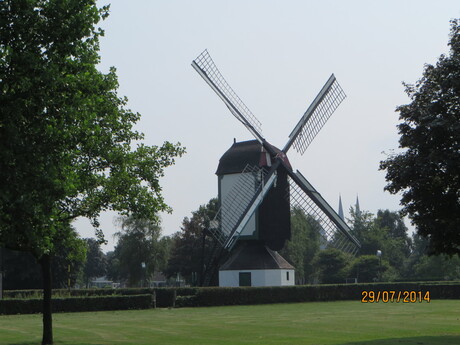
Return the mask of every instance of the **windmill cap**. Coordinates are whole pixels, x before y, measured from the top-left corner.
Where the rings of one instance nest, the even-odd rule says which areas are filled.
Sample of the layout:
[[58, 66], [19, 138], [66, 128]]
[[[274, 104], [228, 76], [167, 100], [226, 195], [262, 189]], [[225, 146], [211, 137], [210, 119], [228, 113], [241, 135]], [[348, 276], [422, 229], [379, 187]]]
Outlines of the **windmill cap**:
[[[248, 164], [254, 166], [259, 166], [261, 159], [261, 154], [266, 154], [262, 150], [262, 145], [256, 140], [248, 140], [250, 141], [235, 142], [224, 154], [220, 159], [216, 174], [221, 175], [240, 173], [243, 171]], [[281, 153], [282, 151], [271, 144], [267, 143], [277, 154]], [[290, 166], [288, 159], [286, 157], [285, 162]], [[271, 156], [272, 161], [275, 157]]]

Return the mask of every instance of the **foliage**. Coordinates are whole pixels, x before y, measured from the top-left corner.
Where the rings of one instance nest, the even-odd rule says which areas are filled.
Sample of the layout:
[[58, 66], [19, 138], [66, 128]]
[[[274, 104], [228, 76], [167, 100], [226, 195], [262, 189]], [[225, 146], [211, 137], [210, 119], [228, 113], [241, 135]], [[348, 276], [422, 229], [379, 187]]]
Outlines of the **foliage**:
[[416, 226], [419, 234], [429, 239], [430, 253], [437, 254], [444, 253], [450, 255], [460, 252], [460, 84], [460, 20], [451, 20], [450, 51], [448, 55], [441, 55], [436, 65], [426, 65], [422, 77], [415, 85], [405, 84], [405, 90], [412, 102], [397, 108], [402, 122], [397, 126], [400, 135], [399, 146], [405, 151], [391, 156], [380, 163], [380, 169], [386, 170], [386, 179], [388, 183], [385, 189], [391, 193], [402, 193], [401, 203], [403, 207], [403, 212], [408, 215]]
[[96, 67], [99, 63], [99, 39], [104, 32], [94, 26], [108, 15], [108, 7], [98, 8], [95, 0], [67, 1], [25, 0], [5, 0], [0, 2], [0, 178], [2, 182], [2, 194], [0, 200], [0, 243], [8, 248], [29, 251], [39, 260], [44, 275], [45, 303], [43, 345], [52, 343], [50, 298], [51, 294], [50, 271], [51, 257], [61, 243], [77, 242], [73, 232], [68, 231], [69, 223], [77, 217], [88, 217], [95, 227], [97, 236], [102, 240], [103, 236], [98, 226], [98, 217], [101, 212], [112, 209], [124, 215], [133, 214], [140, 218], [155, 219], [159, 211], [170, 211], [161, 194], [160, 179], [165, 168], [173, 164], [175, 157], [183, 155], [184, 150], [180, 145], [166, 142], [161, 147], [141, 145], [143, 134], [133, 129], [141, 116], [126, 109], [127, 99], [117, 96], [118, 83], [114, 67], [106, 74], [99, 72]]
[[[405, 269], [405, 264], [410, 256], [411, 252], [412, 241], [407, 234], [408, 230], [404, 223], [402, 216], [399, 212], [395, 212], [387, 210], [378, 210], [377, 217], [366, 211], [362, 211], [356, 212], [352, 207], [350, 210], [351, 217], [349, 220], [351, 227], [353, 233], [361, 243], [361, 248], [358, 254], [360, 256], [376, 256], [377, 250], [382, 251], [382, 271], [379, 278], [386, 280], [395, 280], [403, 278], [408, 273]], [[356, 278], [358, 270], [362, 265], [358, 257], [354, 264], [353, 270], [349, 273]], [[367, 280], [363, 281], [373, 281], [368, 279], [377, 278], [377, 273], [372, 277], [365, 275], [361, 277]], [[370, 267], [368, 269], [372, 271]]]
[[382, 244], [384, 240], [384, 235], [383, 231], [379, 228], [375, 226], [375, 219], [374, 215], [369, 212], [365, 211], [358, 211], [351, 207], [350, 210], [350, 215], [352, 217], [348, 220], [351, 226], [351, 230], [353, 235], [360, 241], [361, 245], [358, 255], [375, 255], [377, 251], [382, 249]]
[[203, 234], [204, 229], [209, 228], [209, 223], [215, 216], [218, 210], [218, 200], [214, 197], [205, 205], [201, 205], [197, 211], [192, 212], [192, 216], [189, 220], [186, 216], [183, 221], [183, 225], [180, 231], [175, 233], [172, 237], [172, 241], [171, 256], [169, 260], [167, 269], [165, 273], [170, 277], [174, 276], [179, 273], [183, 277], [189, 282], [196, 285], [200, 282], [193, 278], [196, 274], [201, 275], [205, 261], [210, 255], [214, 242], [210, 235]]
[[419, 262], [414, 266], [414, 274], [418, 279], [423, 280], [460, 280], [460, 259], [458, 255], [454, 255], [450, 257], [444, 254], [444, 255], [429, 256], [425, 255], [421, 257]]
[[409, 256], [411, 252], [412, 241], [408, 235], [408, 229], [405, 225], [402, 216], [399, 212], [394, 212], [387, 210], [378, 210], [374, 223], [375, 228], [380, 230], [383, 235], [381, 243], [381, 250], [384, 254], [384, 260], [389, 262], [392, 267], [399, 269], [403, 266], [404, 262]]
[[388, 267], [383, 262], [383, 266], [379, 259], [376, 255], [362, 255], [354, 260], [350, 269], [349, 275], [358, 279], [358, 282], [362, 283], [380, 281], [383, 273]]
[[319, 223], [310, 216], [305, 214], [300, 208], [294, 208], [291, 212], [291, 238], [285, 245], [280, 254], [292, 264], [296, 270], [296, 284], [304, 284], [308, 282], [312, 283], [314, 281], [316, 269], [313, 264], [313, 259], [319, 250], [320, 248], [320, 236], [317, 227], [320, 227]]
[[[57, 244], [51, 265], [52, 279], [52, 284], [53, 288], [69, 287], [69, 279], [72, 287], [79, 278], [86, 259], [85, 255], [84, 242], [75, 235]], [[37, 261], [30, 252], [7, 250], [9, 249], [2, 249], [4, 277], [3, 289], [30, 289], [43, 288], [43, 280], [40, 270], [40, 266]]]
[[160, 239], [161, 233], [161, 228], [158, 222], [145, 219], [138, 219], [134, 217], [123, 217], [119, 219], [122, 230], [115, 235], [119, 238], [115, 249], [112, 260], [117, 260], [118, 270], [112, 277], [123, 280], [127, 280], [129, 286], [134, 286], [145, 285], [146, 281], [154, 275], [155, 271], [161, 272], [165, 267], [168, 254], [167, 240]]
[[319, 276], [320, 282], [325, 284], [340, 283], [344, 283], [347, 276], [347, 266], [350, 259], [347, 254], [339, 250], [334, 248], [329, 248], [331, 249], [326, 249], [320, 252], [317, 256], [314, 263], [319, 269]]
[[5, 249], [0, 249], [2, 257], [3, 283], [3, 289], [7, 290], [26, 289], [35, 289], [42, 288], [42, 279], [40, 267], [35, 258], [28, 252], [16, 251]]
[[100, 247], [100, 243], [96, 240], [92, 238], [86, 238], [85, 240], [87, 256], [86, 254], [86, 261], [85, 265], [83, 269], [83, 275], [86, 287], [88, 288], [91, 280], [92, 279], [105, 275], [107, 271], [107, 262], [106, 257], [102, 251]]
[[[125, 295], [85, 297], [78, 297], [54, 298], [53, 303], [53, 312], [76, 312], [93, 311], [116, 310], [139, 309], [147, 309], [152, 307], [152, 294], [145, 294], [143, 295]], [[27, 299], [23, 300], [4, 300], [0, 305], [3, 305], [2, 312], [4, 314], [26, 314], [42, 312], [43, 302], [39, 299]]]

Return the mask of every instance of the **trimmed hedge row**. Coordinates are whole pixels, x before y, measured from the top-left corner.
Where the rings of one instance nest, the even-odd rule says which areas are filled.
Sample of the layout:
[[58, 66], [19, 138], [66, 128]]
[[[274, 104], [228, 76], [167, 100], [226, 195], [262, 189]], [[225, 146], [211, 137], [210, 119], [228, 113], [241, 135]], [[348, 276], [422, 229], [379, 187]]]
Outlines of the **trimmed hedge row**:
[[[285, 303], [323, 301], [352, 300], [361, 300], [364, 291], [421, 291], [423, 296], [429, 291], [431, 299], [460, 299], [460, 283], [386, 283], [314, 285], [275, 287], [246, 287], [224, 288], [217, 287], [201, 288], [168, 288], [146, 289], [117, 289], [71, 290], [72, 297], [53, 297], [53, 310], [57, 312], [136, 309], [179, 307], [214, 306], [256, 304]], [[42, 312], [41, 298], [30, 298], [28, 299], [7, 299], [0, 301], [0, 314], [35, 313]]]
[[[152, 298], [153, 294], [145, 294], [141, 295], [119, 296], [74, 297], [62, 298], [53, 298], [52, 303], [52, 308], [53, 312], [74, 312], [114, 310], [143, 309], [148, 309], [153, 307], [154, 302]], [[23, 314], [42, 313], [43, 299], [7, 299], [0, 301], [0, 314], [10, 315], [13, 314]]]
[[[161, 294], [165, 293], [162, 291], [170, 291], [174, 288], [136, 288], [108, 289], [104, 288], [102, 289], [53, 289], [53, 298], [66, 297], [81, 297], [104, 296], [111, 296], [120, 295], [125, 296], [130, 295], [153, 294], [153, 290]], [[43, 295], [43, 290], [7, 290], [3, 291], [4, 298], [25, 298], [23, 299], [32, 298], [41, 298]], [[177, 294], [182, 296], [195, 295], [198, 288], [175, 288]]]

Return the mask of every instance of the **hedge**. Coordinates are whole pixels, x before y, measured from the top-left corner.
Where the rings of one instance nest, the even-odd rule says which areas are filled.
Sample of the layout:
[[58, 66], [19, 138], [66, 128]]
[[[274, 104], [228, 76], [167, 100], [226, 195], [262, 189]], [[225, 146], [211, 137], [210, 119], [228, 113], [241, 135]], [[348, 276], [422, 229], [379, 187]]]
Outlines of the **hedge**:
[[[53, 297], [53, 310], [57, 312], [72, 311], [84, 311], [151, 308], [211, 306], [306, 302], [316, 301], [361, 300], [364, 291], [421, 291], [423, 295], [429, 290], [431, 299], [460, 299], [460, 282], [409, 282], [407, 283], [381, 283], [314, 285], [274, 287], [246, 287], [224, 288], [217, 287], [195, 288], [117, 289], [66, 290], [53, 291], [54, 296], [65, 295], [64, 291], [72, 297]], [[37, 290], [24, 290], [15, 294], [7, 291], [4, 296], [35, 296], [35, 298], [23, 299], [6, 299], [0, 302], [0, 314], [36, 313], [41, 311], [41, 296], [37, 297]]]
[[[105, 288], [99, 289], [52, 289], [53, 297], [86, 297], [99, 296], [130, 295], [153, 294], [153, 291], [173, 290], [173, 288], [125, 288], [117, 289]], [[4, 298], [40, 298], [44, 295], [42, 290], [34, 289], [36, 290], [7, 290], [3, 291]], [[195, 295], [198, 288], [191, 288], [174, 288], [177, 292], [178, 295], [183, 296]]]
[[[52, 303], [52, 312], [76, 312], [93, 311], [116, 310], [139, 309], [148, 309], [153, 307], [153, 303], [152, 294], [145, 294], [141, 295], [119, 296], [72, 297], [62, 298], [53, 298]], [[22, 314], [41, 313], [43, 303], [42, 299], [35, 299], [6, 299], [0, 301], [0, 314]]]
[[372, 284], [345, 284], [323, 285], [288, 286], [282, 287], [249, 287], [227, 288], [203, 288], [198, 290], [194, 300], [188, 300], [185, 306], [212, 306], [235, 305], [256, 304], [279, 303], [309, 302], [318, 301], [359, 300], [363, 297], [363, 291], [421, 291], [424, 297], [425, 292], [429, 291], [431, 299], [460, 299], [460, 284], [435, 284], [413, 283], [376, 283]]

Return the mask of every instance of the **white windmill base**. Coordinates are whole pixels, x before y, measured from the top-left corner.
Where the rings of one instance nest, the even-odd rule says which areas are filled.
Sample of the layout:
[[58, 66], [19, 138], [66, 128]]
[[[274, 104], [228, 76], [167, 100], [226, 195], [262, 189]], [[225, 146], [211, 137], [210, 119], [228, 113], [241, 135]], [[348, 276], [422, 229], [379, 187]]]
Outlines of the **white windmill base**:
[[255, 287], [272, 286], [290, 286], [294, 285], [295, 275], [295, 270], [279, 269], [275, 269], [271, 270], [219, 270], [219, 287], [228, 287], [251, 286]]
[[262, 243], [254, 241], [242, 241], [228, 260], [219, 268], [219, 287], [228, 287], [251, 286], [255, 287], [272, 286], [286, 286], [295, 285], [295, 269], [277, 252], [270, 249]]

